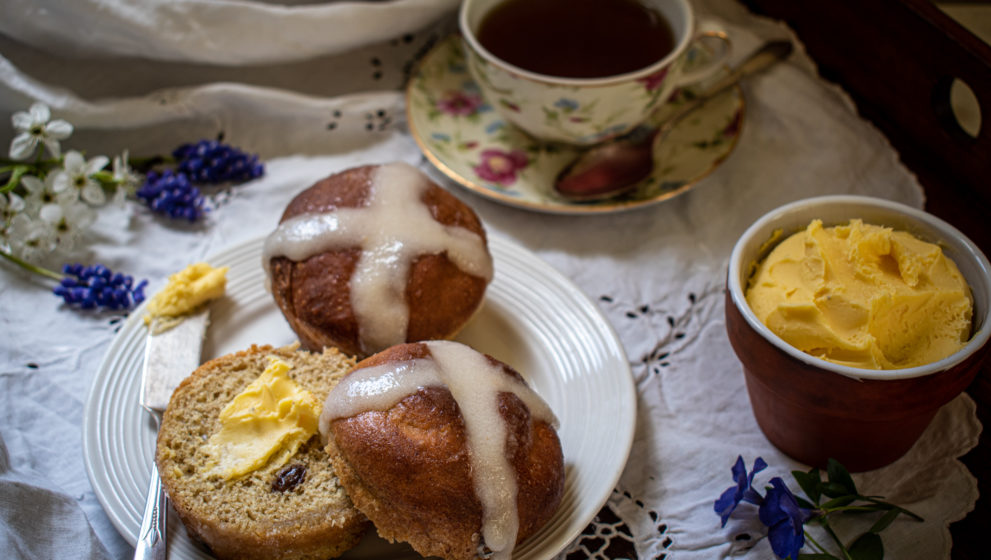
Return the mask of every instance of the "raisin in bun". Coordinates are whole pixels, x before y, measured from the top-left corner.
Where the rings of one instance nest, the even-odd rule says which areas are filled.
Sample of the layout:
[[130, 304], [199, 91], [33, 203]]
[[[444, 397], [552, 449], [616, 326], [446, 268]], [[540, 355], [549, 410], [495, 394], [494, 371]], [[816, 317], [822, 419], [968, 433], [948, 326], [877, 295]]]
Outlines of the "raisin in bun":
[[361, 361], [327, 397], [319, 424], [334, 466], [356, 507], [368, 516], [384, 539], [409, 543], [419, 554], [453, 560], [466, 560], [479, 557], [509, 558], [515, 545], [537, 531], [551, 518], [561, 502], [564, 485], [563, 457], [552, 411], [526, 384], [520, 374], [507, 365], [457, 342], [433, 341], [395, 346]]
[[333, 349], [317, 354], [286, 347], [253, 346], [247, 350], [223, 356], [205, 363], [183, 381], [173, 394], [164, 415], [157, 441], [156, 460], [163, 484], [179, 517], [192, 537], [206, 544], [217, 558], [245, 560], [322, 560], [341, 555], [358, 542], [369, 524], [367, 518], [354, 508], [331, 465], [320, 436], [314, 433], [285, 463], [270, 462], [231, 480], [217, 471], [210, 443], [212, 436], [221, 430], [221, 411], [263, 373], [272, 356], [290, 365], [288, 375], [300, 388], [310, 392], [319, 404], [354, 364], [354, 360]]
[[330, 176], [298, 194], [287, 206], [277, 229], [267, 238], [263, 257], [274, 300], [305, 348], [315, 351], [332, 345], [360, 358], [402, 342], [453, 338], [479, 308], [493, 271], [484, 228], [473, 210], [405, 162], [352, 168]]

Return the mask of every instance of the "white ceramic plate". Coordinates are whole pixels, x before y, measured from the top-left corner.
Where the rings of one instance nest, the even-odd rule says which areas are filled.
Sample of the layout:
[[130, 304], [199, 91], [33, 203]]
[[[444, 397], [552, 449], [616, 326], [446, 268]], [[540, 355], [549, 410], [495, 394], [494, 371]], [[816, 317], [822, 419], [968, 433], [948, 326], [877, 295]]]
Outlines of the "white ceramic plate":
[[[548, 559], [560, 552], [587, 526], [610, 495], [626, 463], [634, 433], [636, 399], [630, 368], [624, 351], [610, 324], [595, 306], [575, 285], [526, 249], [494, 235], [489, 239], [496, 272], [481, 309], [457, 339], [509, 364], [521, 372], [558, 415], [566, 468], [565, 495], [556, 516], [538, 533], [515, 549], [515, 559]], [[138, 403], [145, 336], [141, 309], [130, 316], [111, 345], [94, 378], [84, 411], [83, 446], [86, 469], [98, 499], [118, 531], [133, 545], [137, 539], [155, 444], [155, 426]], [[252, 343], [284, 345], [296, 339], [266, 290], [261, 258], [261, 237], [219, 253], [207, 261], [214, 266], [229, 266], [227, 296], [212, 303], [211, 324], [203, 351], [204, 360], [249, 347]], [[189, 538], [174, 513], [170, 513], [168, 533], [171, 559], [211, 558], [209, 553]], [[343, 558], [418, 558], [408, 547], [388, 544], [372, 534]]]

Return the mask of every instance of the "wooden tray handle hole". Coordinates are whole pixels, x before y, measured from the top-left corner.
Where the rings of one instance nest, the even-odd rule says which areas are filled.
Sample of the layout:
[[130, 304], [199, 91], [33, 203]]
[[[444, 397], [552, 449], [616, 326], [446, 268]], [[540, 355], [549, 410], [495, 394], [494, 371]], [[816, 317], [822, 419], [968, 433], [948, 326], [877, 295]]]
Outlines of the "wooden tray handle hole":
[[939, 80], [933, 92], [933, 105], [938, 119], [942, 127], [953, 136], [964, 139], [973, 140], [977, 139], [980, 135], [983, 123], [980, 102], [972, 89], [966, 82], [959, 78], [948, 76]]

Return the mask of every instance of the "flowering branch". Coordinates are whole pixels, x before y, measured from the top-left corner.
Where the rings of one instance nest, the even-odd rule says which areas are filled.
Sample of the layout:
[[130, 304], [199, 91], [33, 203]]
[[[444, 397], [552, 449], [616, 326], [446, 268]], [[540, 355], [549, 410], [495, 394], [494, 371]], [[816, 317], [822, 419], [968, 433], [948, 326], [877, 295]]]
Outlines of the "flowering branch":
[[[898, 516], [903, 514], [918, 521], [924, 521], [917, 514], [874, 496], [866, 496], [859, 493], [853, 480], [848, 471], [837, 461], [830, 459], [827, 464], [826, 478], [825, 482], [818, 468], [814, 468], [807, 472], [793, 471], [792, 475], [810, 501], [798, 498], [800, 504], [815, 511], [811, 521], [822, 526], [838, 546], [845, 560], [876, 559], [884, 558], [883, 543], [879, 533], [890, 525]], [[844, 544], [829, 524], [830, 517], [847, 512], [885, 512], [870, 528], [848, 544]], [[821, 554], [818, 558], [832, 558], [820, 544], [817, 548]], [[823, 498], [830, 498], [823, 503]]]
[[[720, 516], [723, 527], [741, 502], [758, 505], [758, 518], [768, 529], [768, 538], [775, 555], [782, 559], [803, 560], [881, 560], [884, 555], [883, 543], [879, 533], [889, 526], [898, 516], [903, 514], [922, 522], [921, 517], [903, 508], [885, 501], [881, 497], [861, 495], [849, 473], [838, 461], [828, 460], [825, 481], [818, 467], [806, 472], [792, 470], [792, 474], [808, 499], [796, 496], [791, 492], [780, 477], [773, 477], [763, 496], [752, 487], [754, 476], [768, 466], [761, 457], [756, 459], [752, 470], [748, 474], [742, 456], [738, 458], [731, 471], [737, 485], [727, 489], [714, 503], [714, 510]], [[885, 512], [868, 530], [849, 543], [843, 543], [828, 521], [837, 515], [851, 512]], [[836, 557], [812, 537], [804, 527], [809, 524], [821, 525], [839, 549], [843, 558]], [[807, 539], [816, 552], [811, 554], [799, 554]]]
[[26, 111], [14, 113], [12, 122], [17, 134], [10, 144], [9, 160], [0, 160], [0, 258], [27, 271], [61, 281], [56, 293], [68, 303], [84, 308], [127, 308], [144, 298], [128, 276], [105, 274], [105, 267], [93, 268], [75, 265], [59, 274], [39, 266], [34, 262], [58, 251], [68, 253], [97, 217], [96, 210], [110, 200], [120, 205], [132, 198], [145, 204], [152, 212], [176, 219], [196, 221], [208, 212], [205, 198], [197, 186], [244, 182], [262, 175], [265, 168], [256, 155], [247, 154], [218, 140], [205, 140], [180, 146], [169, 155], [137, 160], [138, 171], [129, 163], [127, 150], [112, 159], [101, 155], [90, 158], [73, 149], [63, 154], [60, 143], [72, 134], [73, 126], [65, 120], [51, 118], [51, 110], [42, 103], [35, 103]]

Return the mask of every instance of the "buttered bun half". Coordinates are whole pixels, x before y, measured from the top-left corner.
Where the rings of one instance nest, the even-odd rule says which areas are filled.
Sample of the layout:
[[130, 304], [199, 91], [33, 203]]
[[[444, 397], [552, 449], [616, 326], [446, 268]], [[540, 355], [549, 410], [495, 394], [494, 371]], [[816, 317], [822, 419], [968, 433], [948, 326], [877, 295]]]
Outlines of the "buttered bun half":
[[509, 559], [516, 544], [533, 534], [553, 517], [563, 497], [565, 472], [555, 416], [545, 402], [528, 387], [520, 374], [504, 363], [457, 342], [433, 341], [394, 346], [360, 362], [326, 398], [319, 425], [336, 472], [356, 507], [372, 521], [380, 536], [388, 540], [408, 542], [419, 554], [453, 560], [480, 558]]
[[[184, 380], [173, 394], [165, 412], [157, 440], [156, 460], [163, 484], [178, 515], [193, 538], [206, 544], [217, 558], [244, 560], [322, 560], [338, 556], [357, 544], [370, 523], [353, 505], [330, 463], [320, 436], [315, 432], [283, 462], [267, 461], [236, 476], [227, 476], [217, 464], [237, 457], [217, 455], [218, 447], [212, 444], [224, 429], [224, 411], [277, 360], [288, 366], [287, 378], [300, 390], [309, 392], [319, 405], [334, 386], [354, 365], [354, 360], [333, 348], [316, 354], [291, 347], [252, 346], [248, 349], [209, 360]], [[279, 381], [284, 389], [288, 381]]]
[[304, 347], [314, 352], [333, 345], [349, 355], [364, 357], [397, 344], [413, 341], [454, 338], [479, 308], [493, 273], [484, 226], [472, 209], [433, 182], [416, 168], [402, 162], [352, 168], [329, 176], [298, 194], [288, 205], [276, 230], [266, 240], [263, 259], [274, 300]]

